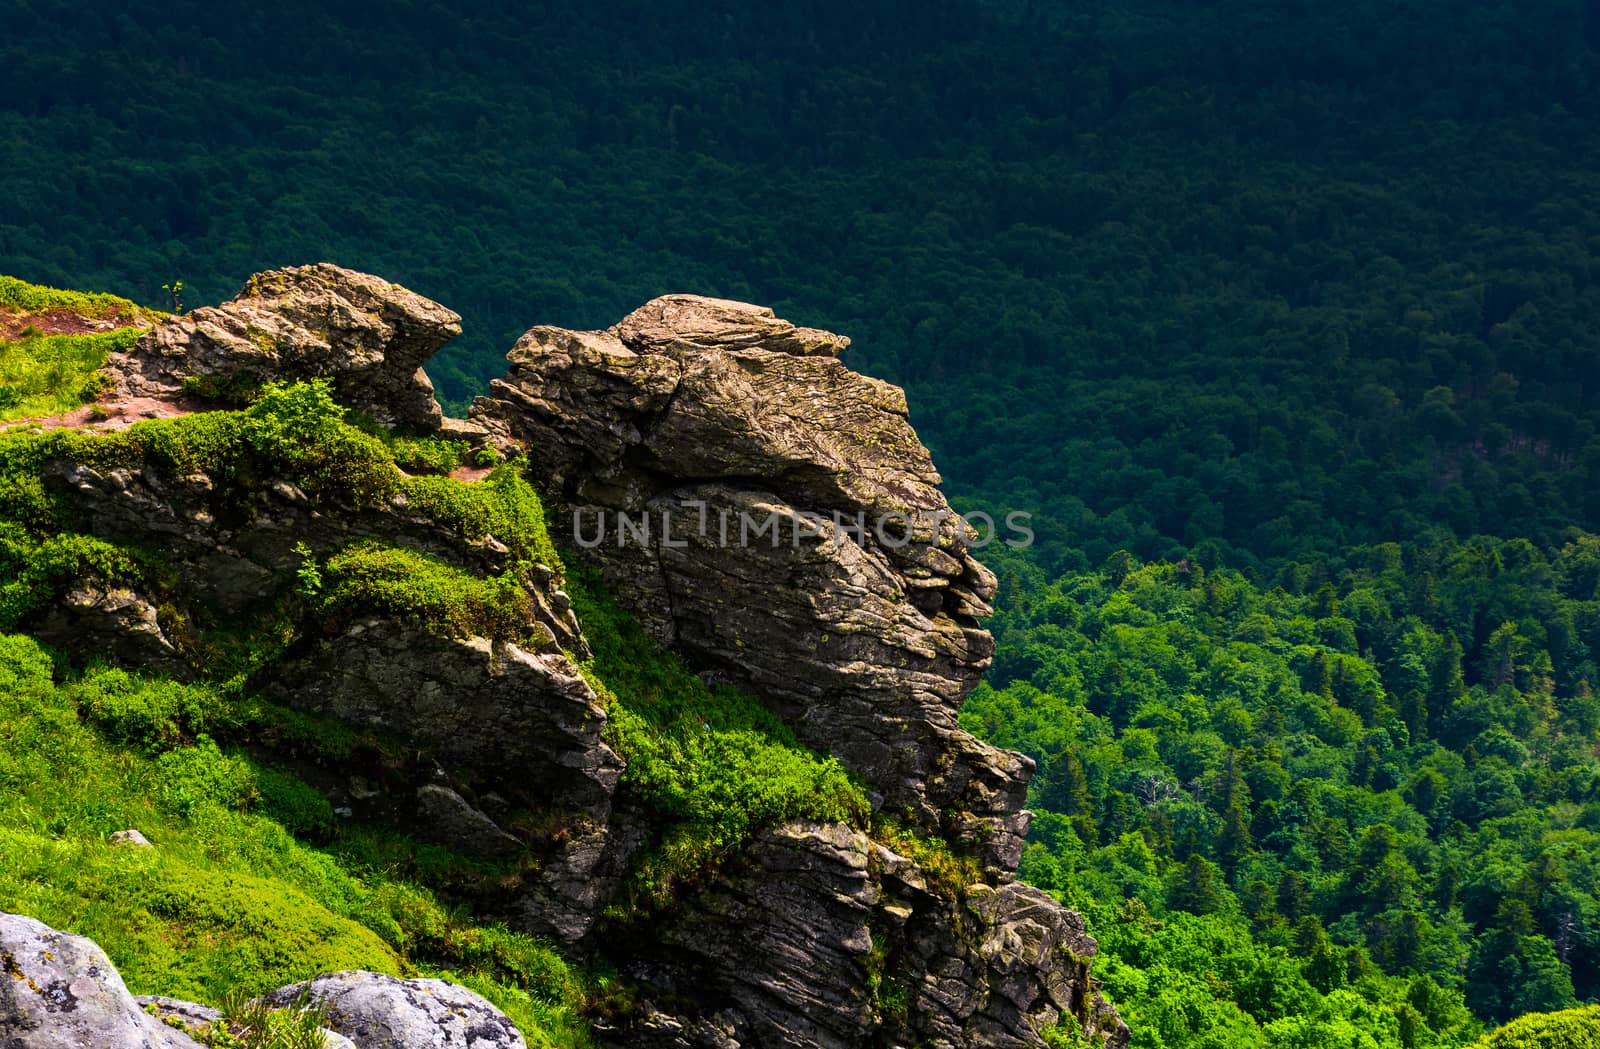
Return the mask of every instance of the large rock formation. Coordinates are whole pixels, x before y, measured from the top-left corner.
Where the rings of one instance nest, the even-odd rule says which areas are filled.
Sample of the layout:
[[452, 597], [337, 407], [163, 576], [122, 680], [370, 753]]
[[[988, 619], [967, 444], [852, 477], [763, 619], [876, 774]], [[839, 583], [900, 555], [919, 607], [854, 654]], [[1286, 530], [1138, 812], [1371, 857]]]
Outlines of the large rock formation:
[[[532, 328], [509, 354], [511, 369], [452, 431], [528, 452], [530, 474], [551, 496], [552, 521], [580, 523], [566, 544], [599, 569], [617, 599], [704, 676], [734, 683], [766, 702], [810, 747], [836, 755], [871, 791], [875, 830], [806, 822], [770, 827], [677, 904], [658, 913], [601, 919], [650, 830], [647, 813], [622, 784], [622, 759], [605, 744], [606, 708], [573, 664], [586, 654], [580, 627], [548, 566], [526, 572], [529, 643], [441, 636], [391, 616], [356, 614], [318, 625], [256, 679], [262, 692], [403, 746], [405, 765], [353, 766], [317, 782], [341, 808], [480, 854], [526, 862], [494, 916], [604, 959], [638, 984], [640, 1008], [604, 1031], [614, 1045], [693, 1047], [1040, 1047], [1040, 1031], [1068, 1018], [1118, 1046], [1127, 1031], [1094, 992], [1087, 967], [1095, 948], [1076, 915], [1012, 878], [1029, 817], [1022, 807], [1032, 763], [961, 731], [956, 710], [989, 663], [994, 644], [982, 625], [996, 582], [969, 552], [970, 530], [950, 509], [898, 388], [851, 372], [837, 358], [849, 340], [784, 322], [760, 307], [690, 296], [656, 299], [603, 333]], [[319, 557], [365, 538], [410, 547], [482, 577], [508, 571], [510, 551], [491, 535], [472, 540], [396, 498], [380, 505], [327, 507], [283, 479], [174, 476], [146, 465], [51, 462], [43, 478], [98, 536], [163, 550], [174, 593], [142, 594], [85, 581], [34, 626], [64, 648], [135, 662], [192, 663], [188, 625], [247, 617], [283, 598], [307, 549]], [[227, 388], [232, 380], [328, 376], [346, 401], [386, 420], [427, 428], [440, 418], [418, 364], [455, 328], [454, 314], [374, 279], [321, 265], [260, 276], [236, 301], [169, 322], [112, 367], [123, 389]]]
[[113, 397], [173, 398], [187, 394], [233, 400], [267, 381], [331, 377], [347, 405], [369, 412], [386, 424], [429, 430], [438, 427], [442, 416], [422, 364], [460, 330], [460, 316], [436, 303], [376, 277], [324, 263], [256, 274], [234, 300], [167, 319], [138, 340], [128, 353], [114, 355], [108, 366]]
[[532, 328], [509, 353], [510, 373], [473, 407], [472, 418], [503, 438], [538, 450], [534, 466], [562, 501], [584, 556], [599, 565], [610, 589], [660, 637], [702, 667], [769, 700], [808, 745], [835, 754], [866, 781], [886, 809], [978, 849], [999, 870], [1015, 868], [1026, 826], [1022, 807], [1031, 761], [982, 743], [958, 728], [955, 712], [993, 656], [993, 640], [981, 626], [996, 580], [967, 551], [972, 532], [944, 500], [932, 460], [911, 427], [902, 390], [848, 370], [835, 356], [849, 340], [776, 320], [769, 309], [679, 294], [650, 302], [606, 332]]
[[510, 372], [474, 405], [471, 417], [504, 444], [536, 450], [532, 466], [573, 524], [572, 544], [648, 628], [706, 675], [735, 683], [767, 701], [807, 744], [840, 757], [872, 790], [875, 807], [978, 859], [983, 879], [959, 882], [844, 826], [788, 825], [763, 834], [740, 864], [641, 937], [626, 968], [680, 1003], [653, 1009], [619, 1040], [631, 1044], [670, 1046], [1037, 1046], [1038, 1031], [1067, 1018], [1119, 1045], [1127, 1030], [1091, 989], [1087, 965], [1095, 950], [1078, 917], [1043, 893], [1011, 882], [1029, 817], [1022, 807], [1032, 762], [978, 741], [957, 726], [957, 709], [991, 659], [994, 643], [982, 624], [996, 581], [969, 553], [972, 532], [941, 495], [939, 475], [911, 426], [901, 390], [850, 371], [837, 358], [849, 340], [784, 322], [758, 306], [677, 294], [653, 301], [604, 332], [532, 328], [509, 353]]

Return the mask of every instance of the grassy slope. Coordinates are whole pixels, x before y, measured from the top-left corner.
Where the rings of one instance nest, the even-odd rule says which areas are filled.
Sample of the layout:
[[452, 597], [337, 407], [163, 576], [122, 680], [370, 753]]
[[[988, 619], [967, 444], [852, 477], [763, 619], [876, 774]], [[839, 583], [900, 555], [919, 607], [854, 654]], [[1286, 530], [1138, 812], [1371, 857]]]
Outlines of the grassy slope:
[[[91, 672], [81, 680], [58, 686], [50, 657], [29, 638], [0, 634], [0, 848], [9, 859], [0, 869], [0, 909], [24, 913], [97, 940], [134, 990], [217, 1003], [233, 987], [257, 993], [327, 970], [354, 968], [448, 976], [474, 987], [512, 1014], [532, 1044], [585, 1045], [588, 1037], [578, 1015], [583, 985], [559, 957], [530, 939], [456, 916], [426, 888], [367, 861], [384, 855], [358, 832], [331, 848], [315, 848], [284, 830], [327, 804], [279, 774], [219, 749], [205, 737], [168, 749], [113, 744], [79, 715], [86, 707], [114, 730], [148, 721], [150, 713], [206, 702], [207, 690], [198, 687], [175, 699], [170, 684], [140, 682], [116, 671]], [[136, 826], [156, 845], [153, 850], [108, 846], [109, 832]], [[431, 851], [418, 843], [400, 843], [414, 851]]]
[[32, 284], [0, 274], [0, 320], [11, 314], [20, 337], [13, 339], [0, 338], [0, 422], [62, 414], [94, 400], [102, 388], [96, 373], [105, 363], [108, 353], [127, 349], [142, 329], [125, 326], [111, 331], [76, 334], [49, 334], [28, 322], [44, 313], [63, 312], [92, 321], [110, 318], [131, 324], [159, 315], [118, 296], [67, 291]]

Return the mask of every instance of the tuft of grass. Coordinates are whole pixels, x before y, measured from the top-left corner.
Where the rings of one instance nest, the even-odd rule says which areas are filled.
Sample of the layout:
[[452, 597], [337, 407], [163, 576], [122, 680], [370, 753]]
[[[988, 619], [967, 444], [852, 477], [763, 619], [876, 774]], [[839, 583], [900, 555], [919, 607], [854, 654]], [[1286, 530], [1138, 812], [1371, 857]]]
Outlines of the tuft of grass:
[[880, 844], [918, 864], [934, 892], [947, 899], [961, 899], [967, 888], [983, 880], [982, 867], [975, 858], [956, 852], [943, 839], [926, 836], [882, 814], [873, 823], [871, 837]]
[[306, 991], [288, 1007], [275, 1009], [236, 990], [226, 995], [221, 1006], [222, 1020], [198, 1032], [192, 1032], [201, 1043], [217, 1049], [325, 1049], [327, 1041], [324, 1029], [327, 1018], [326, 1004], [310, 1002]]

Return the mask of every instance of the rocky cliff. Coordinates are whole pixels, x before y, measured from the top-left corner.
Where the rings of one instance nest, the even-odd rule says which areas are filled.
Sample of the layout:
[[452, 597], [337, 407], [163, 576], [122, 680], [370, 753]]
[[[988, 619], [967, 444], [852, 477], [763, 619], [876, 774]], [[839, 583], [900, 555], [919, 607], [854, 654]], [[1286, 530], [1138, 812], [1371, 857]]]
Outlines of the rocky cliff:
[[[166, 321], [109, 364], [111, 403], [160, 403], [159, 415], [252, 399], [265, 381], [318, 378], [377, 422], [477, 442], [485, 459], [516, 457], [491, 476], [409, 477], [356, 436], [309, 432], [280, 392], [234, 414], [246, 421], [197, 442], [127, 434], [39, 443], [39, 474], [54, 499], [95, 537], [160, 550], [163, 570], [125, 579], [85, 572], [33, 618], [32, 631], [69, 650], [181, 674], [205, 673], [216, 628], [295, 610], [297, 626], [252, 672], [250, 687], [319, 718], [354, 728], [368, 744], [313, 779], [341, 808], [513, 866], [518, 873], [479, 907], [621, 971], [637, 992], [596, 1026], [611, 1043], [642, 1046], [1040, 1046], [1042, 1031], [1063, 1024], [1117, 1046], [1127, 1031], [1092, 989], [1093, 945], [1077, 915], [1012, 877], [1028, 822], [1022, 806], [1032, 763], [963, 733], [955, 714], [994, 651], [982, 623], [996, 583], [968, 549], [972, 534], [939, 492], [940, 479], [896, 388], [850, 371], [838, 358], [848, 339], [786, 323], [760, 307], [692, 296], [658, 298], [601, 333], [532, 328], [509, 353], [510, 369], [464, 421], [442, 419], [420, 366], [458, 327], [454, 313], [377, 279], [322, 264], [258, 275], [237, 300]], [[764, 702], [806, 747], [835, 756], [865, 789], [873, 815], [855, 822], [785, 821], [758, 827], [741, 848], [647, 913], [618, 915], [619, 892], [652, 840], [652, 809], [629, 785], [579, 619], [562, 587], [562, 564], [529, 522], [527, 481], [543, 494], [558, 542], [597, 573], [620, 605], [705, 680], [732, 685]], [[465, 581], [493, 581], [494, 609], [442, 620], [393, 601], [374, 574], [413, 555]], [[346, 571], [357, 599], [306, 606], [304, 570]]]

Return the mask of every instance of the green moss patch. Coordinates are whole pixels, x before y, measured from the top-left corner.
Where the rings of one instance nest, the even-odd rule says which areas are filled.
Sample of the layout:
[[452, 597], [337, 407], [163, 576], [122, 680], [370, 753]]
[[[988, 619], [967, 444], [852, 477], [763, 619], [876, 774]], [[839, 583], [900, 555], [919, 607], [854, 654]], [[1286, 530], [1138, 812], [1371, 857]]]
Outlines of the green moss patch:
[[491, 579], [477, 577], [410, 549], [364, 542], [336, 554], [327, 562], [322, 603], [323, 615], [340, 616], [363, 612], [378, 613], [419, 626], [433, 634], [457, 637], [481, 636], [521, 642], [527, 640], [532, 605], [522, 580], [514, 571]]

